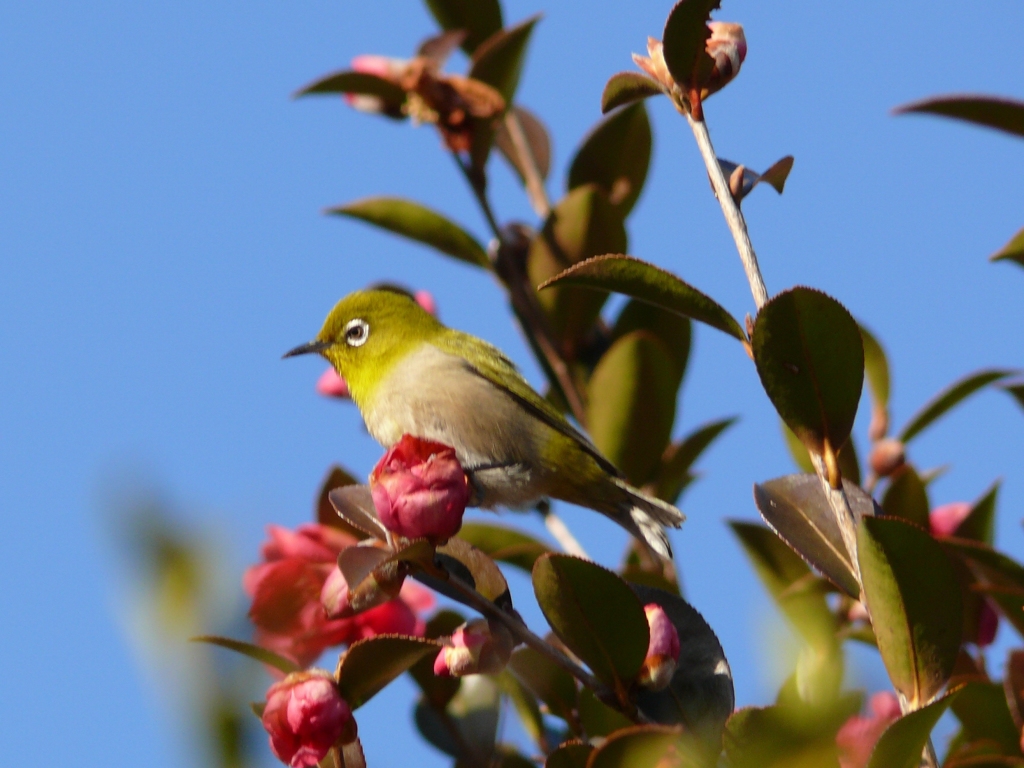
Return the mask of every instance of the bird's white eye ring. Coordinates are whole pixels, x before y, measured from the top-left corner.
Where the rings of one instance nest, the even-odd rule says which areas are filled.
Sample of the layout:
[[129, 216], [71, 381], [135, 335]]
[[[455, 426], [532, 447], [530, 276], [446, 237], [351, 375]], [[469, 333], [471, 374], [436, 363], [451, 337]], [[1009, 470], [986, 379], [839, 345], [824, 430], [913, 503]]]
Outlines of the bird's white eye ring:
[[363, 319], [357, 318], [348, 322], [345, 327], [344, 337], [346, 342], [349, 346], [356, 347], [363, 345], [367, 340], [369, 333], [369, 324]]

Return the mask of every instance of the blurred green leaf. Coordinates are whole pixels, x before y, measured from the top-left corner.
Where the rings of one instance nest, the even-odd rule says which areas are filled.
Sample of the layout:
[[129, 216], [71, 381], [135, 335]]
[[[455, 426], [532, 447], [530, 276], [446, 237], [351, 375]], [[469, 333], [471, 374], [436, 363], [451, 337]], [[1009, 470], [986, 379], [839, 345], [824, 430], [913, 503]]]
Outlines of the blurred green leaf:
[[566, 742], [562, 744], [548, 756], [544, 764], [545, 768], [587, 768], [589, 757], [595, 748], [589, 744], [576, 740]]
[[[536, 285], [558, 274], [567, 267], [600, 253], [626, 249], [627, 238], [621, 212], [613, 206], [596, 186], [588, 185], [574, 189], [555, 205], [540, 234], [533, 239], [528, 255], [527, 267], [530, 283]], [[561, 286], [556, 289], [539, 293], [538, 300], [548, 316], [555, 337], [562, 340], [563, 352], [570, 359], [574, 358], [576, 344], [591, 329], [607, 298], [607, 294], [576, 286]]]
[[589, 561], [567, 555], [547, 554], [538, 559], [533, 572], [533, 583], [538, 602], [550, 626], [563, 643], [624, 701], [643, 663], [649, 642], [649, 629], [642, 605], [627, 583], [614, 573]]
[[193, 642], [200, 642], [215, 645], [232, 650], [276, 669], [286, 674], [297, 671], [301, 668], [291, 660], [269, 650], [253, 644], [224, 637], [208, 635], [189, 638]]
[[915, 711], [910, 712], [891, 724], [881, 736], [872, 754], [868, 768], [917, 768], [920, 763], [922, 752], [935, 725], [946, 710], [957, 698], [959, 691], [953, 691], [945, 696]]
[[866, 377], [872, 395], [877, 404], [887, 412], [890, 392], [890, 375], [887, 357], [883, 348], [874, 335], [863, 325], [859, 325], [863, 345]]
[[957, 381], [941, 392], [914, 415], [904, 427], [899, 436], [900, 441], [906, 443], [923, 431], [945, 413], [974, 393], [988, 385], [1013, 375], [1016, 371], [999, 369], [987, 369], [975, 372]]
[[[414, 716], [418, 729], [431, 744], [453, 757], [467, 759], [472, 763], [487, 765], [494, 754], [500, 707], [500, 690], [491, 676], [475, 675], [463, 678], [459, 691], [445, 710], [448, 723], [440, 712], [423, 701], [417, 705]], [[452, 737], [449, 727], [457, 729], [460, 738], [458, 742]], [[464, 744], [472, 754], [463, 756], [460, 749]]]
[[380, 635], [352, 643], [339, 660], [338, 685], [342, 696], [352, 709], [356, 709], [428, 654], [436, 655], [440, 647], [438, 642], [422, 638], [393, 635]]
[[930, 530], [929, 514], [931, 508], [925, 485], [914, 467], [907, 463], [891, 481], [882, 499], [881, 506], [885, 515], [899, 518], [915, 524], [925, 530]]
[[588, 763], [586, 768], [660, 768], [669, 764], [674, 768], [698, 768], [702, 761], [687, 747], [682, 730], [673, 727], [653, 725], [634, 725], [611, 734], [606, 741], [596, 748]]
[[787, 448], [797, 468], [803, 472], [809, 474], [815, 474], [814, 466], [806, 447], [784, 421], [780, 419], [780, 423]]
[[601, 113], [607, 113], [614, 109], [653, 96], [658, 95], [663, 92], [659, 84], [645, 74], [629, 71], [615, 73], [607, 82], [602, 93], [601, 104]]
[[494, 139], [495, 145], [510, 164], [524, 184], [528, 175], [507, 124], [509, 120], [516, 120], [526, 142], [526, 147], [532, 157], [537, 170], [542, 180], [547, 178], [550, 169], [551, 155], [551, 145], [547, 130], [541, 120], [531, 112], [520, 106], [514, 105], [497, 127]]
[[794, 712], [791, 707], [778, 705], [762, 708], [746, 707], [732, 714], [727, 724], [724, 741], [724, 748], [730, 768], [839, 768], [835, 739], [840, 723], [833, 717], [824, 717], [820, 707], [814, 717], [804, 717], [802, 712]]
[[[433, 663], [437, 654], [427, 654], [410, 668], [409, 672], [422, 691], [427, 702], [436, 708], [446, 706], [458, 691], [461, 682], [461, 678], [437, 676], [433, 671]], [[450, 635], [466, 621], [463, 616], [453, 610], [442, 610], [437, 613], [427, 622], [424, 634], [425, 639], [433, 640]]]
[[654, 480], [657, 497], [674, 504], [688, 483], [688, 478], [692, 477], [691, 467], [712, 442], [736, 421], [737, 416], [707, 423], [696, 429], [680, 441], [670, 445], [662, 457], [662, 463]]
[[972, 681], [960, 688], [951, 706], [954, 713], [963, 726], [965, 737], [971, 742], [982, 740], [998, 745], [999, 754], [1020, 758], [1022, 755], [1020, 746], [1021, 734], [1012, 717], [1006, 695], [1001, 684], [997, 682]]
[[984, 543], [965, 539], [943, 539], [942, 544], [948, 552], [965, 560], [980, 582], [974, 588], [987, 595], [992, 603], [996, 605], [1005, 618], [1012, 624], [1019, 634], [1024, 635], [1024, 567], [1008, 556], [993, 549]]
[[602, 119], [586, 136], [571, 163], [566, 184], [569, 190], [588, 184], [596, 184], [620, 210], [625, 217], [633, 207], [641, 192], [648, 172], [652, 145], [651, 128], [644, 102], [640, 101], [626, 107]]
[[634, 331], [648, 331], [659, 339], [675, 364], [677, 382], [681, 382], [685, 373], [690, 352], [692, 331], [691, 321], [687, 318], [654, 305], [632, 298], [623, 308], [616, 319], [611, 335], [612, 343]]
[[541, 751], [546, 751], [547, 742], [543, 717], [535, 696], [519, 679], [506, 669], [497, 676], [497, 680], [499, 687], [512, 703], [519, 717], [521, 723], [527, 735], [531, 738]]
[[542, 290], [554, 285], [562, 284], [588, 286], [595, 289], [622, 293], [704, 323], [744, 342], [745, 335], [739, 323], [723, 308], [713, 300], [670, 273], [651, 264], [632, 257], [614, 253], [608, 253], [579, 263], [552, 277], [537, 287]]
[[297, 98], [308, 95], [333, 94], [348, 93], [375, 96], [387, 103], [402, 104], [406, 98], [406, 93], [401, 87], [387, 79], [367, 73], [351, 71], [338, 71], [325, 76], [299, 89], [293, 96]]
[[472, 54], [481, 43], [495, 33], [502, 29], [503, 24], [501, 8], [499, 0], [426, 0], [426, 5], [441, 28], [445, 30], [464, 30], [467, 34], [461, 46], [467, 54]]
[[959, 538], [968, 539], [982, 542], [991, 546], [994, 540], [996, 505], [997, 497], [1001, 484], [1001, 480], [997, 480], [973, 505], [969, 514], [960, 524], [952, 535]]
[[489, 269], [491, 265], [484, 249], [473, 237], [456, 224], [443, 216], [417, 203], [405, 199], [389, 197], [375, 197], [363, 199], [343, 206], [327, 209], [327, 213], [359, 219], [426, 245], [466, 263]]
[[837, 454], [850, 434], [860, 397], [864, 374], [864, 360], [860, 332], [855, 320], [838, 301], [814, 289], [798, 287], [778, 294], [762, 307], [755, 320], [752, 340], [753, 356], [763, 387], [781, 417], [810, 450], [823, 455], [826, 441]]
[[893, 112], [898, 115], [912, 113], [924, 113], [953, 118], [979, 125], [1004, 131], [1013, 135], [1024, 137], [1024, 102], [997, 97], [969, 95], [954, 95], [929, 98], [897, 107]]
[[462, 564], [471, 577], [471, 584], [479, 594], [492, 602], [511, 606], [511, 598], [506, 580], [498, 567], [487, 554], [471, 545], [468, 541], [457, 537], [449, 540], [447, 544], [437, 548], [438, 559], [447, 566], [451, 565], [449, 557]]
[[706, 42], [710, 36], [710, 30], [707, 25], [711, 11], [720, 6], [720, 0], [679, 0], [672, 9], [667, 19], [662, 38], [665, 62], [670, 73], [675, 81], [684, 87], [691, 82], [703, 82], [713, 69], [714, 61], [706, 52]]
[[579, 707], [579, 714], [583, 730], [589, 738], [604, 737], [619, 729], [631, 726], [635, 724], [621, 713], [600, 701], [590, 689], [583, 687], [580, 692]]
[[662, 343], [650, 333], [638, 331], [626, 335], [616, 341], [601, 358], [590, 380], [588, 390], [587, 424], [590, 435], [598, 449], [636, 486], [641, 486], [651, 479], [659, 465], [661, 457], [669, 441], [674, 420], [678, 382], [671, 357]]
[[901, 520], [881, 517], [864, 517], [858, 528], [858, 549], [863, 585], [881, 655], [894, 685], [916, 709], [921, 707], [939, 692], [949, 679], [961, 643], [963, 616], [960, 588], [951, 564], [941, 546], [926, 532]]
[[1015, 234], [1011, 240], [998, 251], [990, 257], [990, 261], [1011, 260], [1024, 267], [1024, 229], [1022, 229]]
[[538, 14], [512, 27], [497, 31], [481, 43], [473, 52], [472, 63], [468, 76], [492, 86], [502, 95], [507, 106], [512, 105], [521, 74], [525, 52], [534, 26], [540, 18]]
[[1021, 407], [1024, 408], [1024, 383], [1017, 384], [1009, 384], [1000, 386], [1000, 388], [1014, 398]]
[[566, 721], [573, 731], [578, 731], [576, 716], [578, 701], [578, 694], [575, 679], [566, 671], [557, 665], [547, 657], [530, 648], [521, 648], [513, 653], [508, 668], [534, 695], [546, 704], [551, 714]]
[[1014, 650], [1008, 653], [1003, 683], [1003, 687], [1014, 723], [1019, 727], [1024, 725], [1024, 650]]
[[551, 551], [548, 546], [525, 533], [495, 524], [471, 522], [464, 523], [457, 536], [466, 541], [495, 560], [513, 565], [530, 573], [538, 556]]
[[444, 718], [439, 711], [424, 700], [420, 700], [416, 705], [413, 715], [417, 729], [426, 741], [439, 750], [452, 757], [459, 758], [459, 747], [446, 726]]
[[[790, 547], [834, 584], [855, 599], [859, 599], [860, 589], [854, 570], [833, 514], [821, 486], [821, 482], [814, 474], [784, 476], [754, 486], [755, 502], [764, 520]], [[844, 481], [843, 487], [856, 518], [873, 515], [876, 509], [873, 499], [862, 490], [848, 481]]]

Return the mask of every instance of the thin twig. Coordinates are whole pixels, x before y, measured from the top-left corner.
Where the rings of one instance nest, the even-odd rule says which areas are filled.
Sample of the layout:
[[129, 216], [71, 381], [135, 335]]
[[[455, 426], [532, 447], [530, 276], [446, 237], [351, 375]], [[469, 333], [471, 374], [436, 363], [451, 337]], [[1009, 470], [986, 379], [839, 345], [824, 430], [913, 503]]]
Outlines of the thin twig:
[[551, 509], [550, 504], [538, 508], [542, 516], [547, 529], [566, 553], [587, 559], [591, 559], [582, 546], [574, 536], [563, 520]]
[[546, 219], [550, 213], [551, 207], [542, 178], [533, 153], [530, 147], [517, 114], [513, 110], [509, 110], [504, 117], [504, 123], [511, 141], [519, 159], [519, 167], [523, 174], [527, 195], [534, 210], [541, 219]]

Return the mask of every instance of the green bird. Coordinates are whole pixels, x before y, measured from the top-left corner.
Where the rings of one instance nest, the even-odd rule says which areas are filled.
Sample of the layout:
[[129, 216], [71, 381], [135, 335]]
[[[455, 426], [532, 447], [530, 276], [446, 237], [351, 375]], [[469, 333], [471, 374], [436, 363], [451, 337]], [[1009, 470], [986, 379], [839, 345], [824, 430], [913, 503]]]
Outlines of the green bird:
[[663, 526], [679, 527], [685, 516], [672, 505], [643, 493], [626, 482], [612, 463], [548, 401], [533, 390], [512, 362], [498, 349], [477, 337], [446, 327], [408, 296], [387, 289], [353, 292], [335, 305], [315, 339], [286, 353], [285, 357], [317, 352], [327, 359], [345, 381], [370, 434], [386, 448], [396, 444], [404, 434], [452, 446], [472, 485], [474, 506], [525, 508], [549, 496], [605, 514], [667, 559], [672, 552]]

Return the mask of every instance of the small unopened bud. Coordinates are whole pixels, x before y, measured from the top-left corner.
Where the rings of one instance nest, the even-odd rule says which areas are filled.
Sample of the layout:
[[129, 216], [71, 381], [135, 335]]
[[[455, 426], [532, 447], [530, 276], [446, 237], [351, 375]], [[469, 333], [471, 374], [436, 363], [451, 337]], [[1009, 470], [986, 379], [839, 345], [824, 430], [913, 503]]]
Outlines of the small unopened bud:
[[472, 674], [498, 674], [506, 667], [515, 644], [513, 637], [505, 626], [497, 623], [490, 623], [484, 619], [476, 619], [458, 628], [452, 636], [450, 643], [441, 650], [435, 660], [434, 667], [434, 675], [459, 677]]
[[706, 51], [714, 61], [714, 67], [706, 82], [702, 83], [702, 98], [720, 90], [737, 76], [746, 55], [747, 49], [743, 28], [740, 24], [714, 21], [707, 24], [712, 32], [706, 44]]
[[931, 510], [929, 517], [931, 532], [933, 536], [954, 536], [959, 527], [971, 512], [972, 506], [966, 502], [954, 502], [949, 504], [939, 506]]
[[668, 686], [675, 672], [680, 652], [680, 642], [677, 630], [663, 609], [657, 603], [649, 603], [644, 608], [650, 631], [650, 638], [648, 650], [637, 682], [643, 687], [655, 690], [661, 690]]
[[293, 673], [269, 688], [261, 722], [269, 735], [271, 749], [280, 760], [292, 768], [315, 766], [325, 757], [330, 749], [352, 730], [352, 718], [350, 706], [342, 699], [333, 677], [325, 670], [313, 669], [308, 671]]
[[884, 438], [874, 444], [869, 459], [870, 466], [875, 475], [879, 477], [889, 477], [905, 464], [905, 447], [902, 441], [892, 438]]

